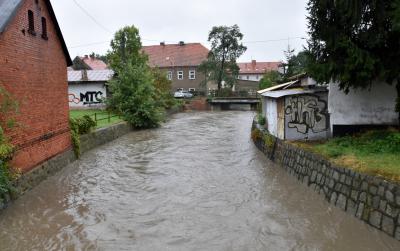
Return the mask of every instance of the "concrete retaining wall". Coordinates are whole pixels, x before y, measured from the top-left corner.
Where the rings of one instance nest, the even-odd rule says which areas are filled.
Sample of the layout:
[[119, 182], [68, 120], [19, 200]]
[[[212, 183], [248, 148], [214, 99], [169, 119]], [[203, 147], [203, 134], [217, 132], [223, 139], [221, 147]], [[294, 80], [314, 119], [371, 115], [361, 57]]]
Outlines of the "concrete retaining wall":
[[[63, 168], [76, 160], [75, 154], [72, 149], [68, 149], [67, 151], [57, 156], [46, 161], [29, 172], [24, 174], [14, 183], [16, 190], [12, 195], [8, 195], [0, 201], [0, 210], [8, 206], [8, 204], [36, 186], [49, 177], [55, 174]], [[96, 147], [114, 140], [132, 131], [133, 129], [129, 124], [124, 122], [105, 128], [99, 129], [89, 134], [81, 136], [81, 153], [84, 153]]]
[[[368, 175], [356, 172], [349, 169], [338, 167], [322, 157], [275, 138], [273, 146], [265, 142], [265, 137], [255, 139], [256, 146], [271, 159], [282, 166], [289, 173], [321, 195], [329, 202], [370, 225], [384, 232], [400, 241], [400, 184], [395, 182], [387, 181], [382, 178]], [[253, 129], [264, 130], [254, 122]]]

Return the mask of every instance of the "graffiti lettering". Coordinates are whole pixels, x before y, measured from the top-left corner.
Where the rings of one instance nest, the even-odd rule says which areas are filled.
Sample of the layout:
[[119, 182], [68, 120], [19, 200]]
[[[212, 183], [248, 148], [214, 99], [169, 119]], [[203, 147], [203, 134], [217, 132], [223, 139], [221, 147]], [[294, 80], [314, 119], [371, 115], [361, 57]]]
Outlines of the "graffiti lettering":
[[69, 102], [72, 103], [78, 104], [83, 103], [83, 105], [97, 104], [104, 103], [103, 92], [99, 91], [97, 91], [92, 92], [80, 93], [79, 99], [75, 94], [69, 94]]
[[287, 98], [286, 102], [285, 113], [287, 117], [288, 125], [289, 128], [296, 128], [299, 133], [306, 134], [310, 132], [317, 133], [323, 132], [328, 130], [327, 105], [326, 101], [320, 99], [316, 96], [300, 96], [298, 97], [293, 97]]
[[80, 99], [75, 96], [75, 94], [69, 94], [69, 103], [73, 103], [78, 104], [80, 103]]
[[98, 104], [103, 102], [102, 97], [103, 93], [100, 91], [96, 92], [86, 92], [85, 94], [81, 93], [80, 94], [80, 101], [83, 102], [84, 105], [91, 104]]

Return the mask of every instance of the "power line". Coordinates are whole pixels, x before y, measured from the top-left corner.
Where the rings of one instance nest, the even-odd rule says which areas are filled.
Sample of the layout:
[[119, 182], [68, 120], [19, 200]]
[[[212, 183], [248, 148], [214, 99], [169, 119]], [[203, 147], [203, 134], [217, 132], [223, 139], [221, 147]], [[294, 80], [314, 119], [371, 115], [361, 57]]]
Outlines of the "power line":
[[72, 1], [77, 5], [77, 7], [82, 11], [94, 22], [101, 28], [107, 32], [112, 34], [114, 32], [112, 32], [106, 27], [99, 22], [84, 8], [75, 0]]

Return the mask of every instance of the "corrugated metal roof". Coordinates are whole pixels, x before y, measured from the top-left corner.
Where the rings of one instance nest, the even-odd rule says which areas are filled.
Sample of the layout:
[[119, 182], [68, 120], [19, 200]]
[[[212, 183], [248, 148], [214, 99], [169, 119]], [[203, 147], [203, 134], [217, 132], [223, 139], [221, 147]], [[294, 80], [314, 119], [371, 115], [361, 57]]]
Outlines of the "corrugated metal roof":
[[14, 17], [18, 10], [18, 8], [23, 2], [23, 0], [0, 0], [0, 33], [2, 33], [5, 29], [8, 24], [12, 19]]
[[110, 70], [90, 70], [85, 72], [87, 72], [87, 79], [84, 78], [84, 71], [68, 71], [68, 82], [106, 82], [112, 79], [113, 75], [114, 75], [114, 71]]
[[303, 94], [309, 94], [328, 91], [327, 88], [323, 87], [325, 88], [310, 89], [298, 88], [289, 89], [285, 90], [273, 91], [266, 92], [262, 94], [262, 96], [267, 97], [274, 98], [278, 98], [286, 96], [296, 95]]
[[284, 89], [291, 86], [296, 83], [300, 81], [297, 80], [296, 81], [292, 81], [282, 84], [278, 85], [265, 89], [258, 91], [259, 94], [262, 94], [266, 92], [273, 91], [281, 89]]

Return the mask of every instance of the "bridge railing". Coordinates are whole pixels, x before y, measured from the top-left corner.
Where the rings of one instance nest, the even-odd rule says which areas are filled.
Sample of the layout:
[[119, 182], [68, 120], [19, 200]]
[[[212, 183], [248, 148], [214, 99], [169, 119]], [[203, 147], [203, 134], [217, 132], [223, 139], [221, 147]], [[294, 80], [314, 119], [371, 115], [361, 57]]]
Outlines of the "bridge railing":
[[208, 94], [209, 97], [214, 98], [259, 98], [260, 96], [257, 92], [256, 90], [245, 90], [233, 91], [229, 89], [223, 89], [219, 90], [210, 90]]

